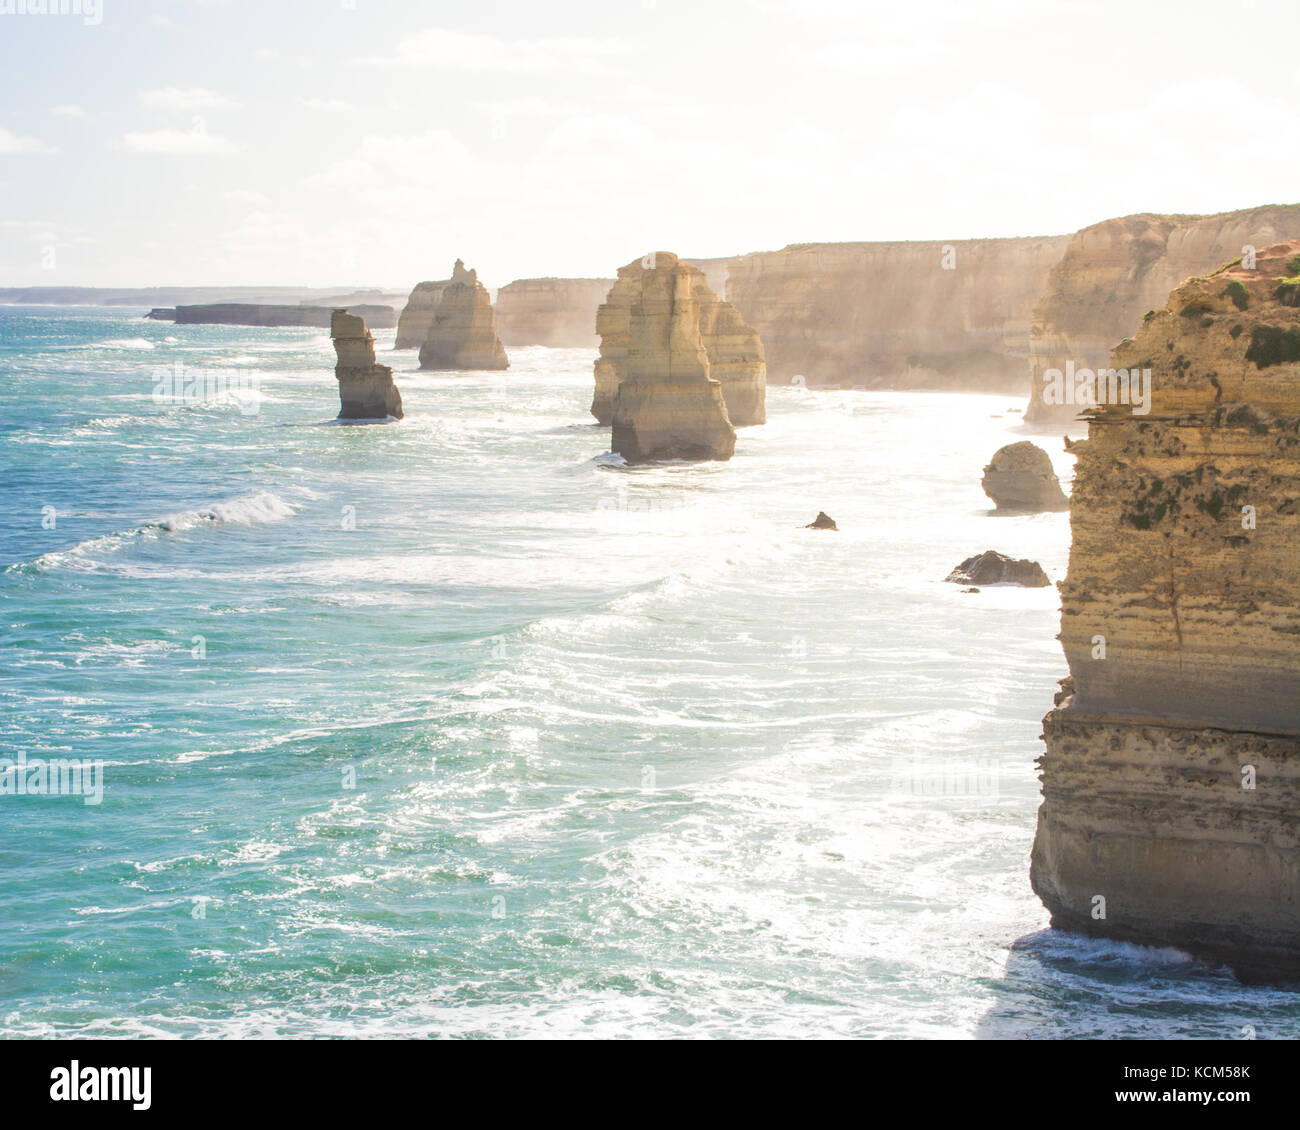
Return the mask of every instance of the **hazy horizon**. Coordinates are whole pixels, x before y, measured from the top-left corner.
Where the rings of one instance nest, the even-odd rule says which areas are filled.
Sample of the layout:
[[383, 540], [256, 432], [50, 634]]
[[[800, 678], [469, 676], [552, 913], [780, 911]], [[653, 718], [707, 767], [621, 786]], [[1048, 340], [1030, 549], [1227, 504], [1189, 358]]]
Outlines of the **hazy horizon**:
[[[876, 13], [838, 2], [807, 10], [788, 0], [719, 3], [637, 0], [621, 5], [574, 2], [555, 12], [515, 2], [438, 13], [394, 0], [289, 0], [270, 9], [230, 0], [84, 2], [83, 15], [0, 14], [0, 59], [20, 96], [0, 116], [0, 286], [281, 286], [403, 289], [422, 279], [445, 277], [459, 256], [492, 288], [527, 277], [605, 277], [646, 249], [663, 248], [703, 259], [815, 242], [970, 239], [1062, 235], [1108, 218], [1141, 212], [1213, 213], [1293, 200], [1300, 177], [1293, 108], [1300, 89], [1300, 66], [1291, 56], [1300, 10], [1280, 0], [1241, 3], [1224, 26], [1222, 4], [1190, 3], [1170, 13], [1108, 2], [1039, 6], [1008, 0], [972, 12], [947, 1]], [[1145, 68], [1115, 64], [1116, 56], [1152, 60]]]

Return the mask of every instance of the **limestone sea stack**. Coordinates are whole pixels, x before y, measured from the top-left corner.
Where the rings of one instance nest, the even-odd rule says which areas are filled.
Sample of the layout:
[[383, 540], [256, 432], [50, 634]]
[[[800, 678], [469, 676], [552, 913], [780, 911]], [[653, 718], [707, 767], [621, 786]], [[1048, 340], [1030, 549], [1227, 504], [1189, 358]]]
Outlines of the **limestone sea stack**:
[[1053, 511], [1069, 509], [1069, 502], [1061, 489], [1048, 454], [1031, 442], [1023, 441], [1000, 448], [985, 468], [982, 483], [983, 490], [993, 501], [997, 510], [1029, 512]]
[[419, 352], [419, 368], [427, 370], [505, 370], [509, 365], [505, 350], [496, 331], [494, 314], [489, 294], [477, 279], [476, 270], [466, 270], [462, 260], [455, 262], [452, 278], [441, 294], [425, 341]]
[[735, 433], [728, 415], [720, 381], [710, 379], [710, 363], [701, 333], [701, 307], [696, 288], [697, 271], [668, 254], [658, 252], [653, 269], [641, 269], [635, 277], [636, 295], [629, 308], [623, 373], [614, 395], [611, 449], [630, 463], [675, 459], [698, 460], [727, 460], [734, 453]]
[[600, 354], [595, 364], [595, 390], [591, 412], [603, 426], [612, 423], [615, 393], [625, 375], [630, 313], [633, 303], [641, 296], [642, 275], [660, 269], [679, 272], [689, 280], [700, 319], [700, 336], [707, 355], [711, 378], [720, 382], [730, 421], [735, 428], [765, 423], [766, 364], [763, 345], [758, 334], [730, 304], [718, 298], [703, 271], [669, 252], [657, 252], [619, 268], [618, 279], [597, 311], [596, 330], [601, 339]]
[[401, 397], [392, 379], [392, 368], [376, 364], [373, 338], [362, 318], [339, 308], [332, 313], [331, 334], [337, 357], [335, 373], [339, 385], [340, 403], [339, 419], [401, 419], [403, 415]]
[[[1260, 249], [1254, 271], [1239, 263], [1184, 283], [1112, 353], [1116, 391], [1089, 415], [1089, 439], [1072, 447], [1078, 456], [1071, 510], [1073, 541], [1062, 597], [1061, 639], [1071, 674], [1044, 722], [1043, 794], [1031, 864], [1032, 885], [1060, 928], [1142, 943], [1176, 946], [1230, 966], [1245, 978], [1300, 979], [1300, 307], [1287, 303], [1300, 281], [1300, 241]], [[1120, 374], [1151, 369], [1150, 411], [1143, 416], [1123, 402]]]

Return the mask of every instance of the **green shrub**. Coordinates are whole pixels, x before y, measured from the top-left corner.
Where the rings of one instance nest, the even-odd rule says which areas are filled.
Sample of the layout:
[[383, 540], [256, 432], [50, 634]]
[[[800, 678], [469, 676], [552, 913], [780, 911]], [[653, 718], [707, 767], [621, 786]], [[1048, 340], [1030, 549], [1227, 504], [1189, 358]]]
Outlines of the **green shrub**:
[[1273, 365], [1300, 361], [1300, 327], [1283, 328], [1279, 326], [1257, 325], [1252, 332], [1251, 343], [1245, 355], [1247, 361], [1255, 363], [1259, 370]]
[[1180, 312], [1180, 316], [1185, 317], [1196, 317], [1210, 312], [1212, 308], [1203, 302], [1197, 301], [1193, 301], [1185, 306]]
[[1249, 294], [1244, 284], [1237, 280], [1231, 280], [1222, 293], [1230, 298], [1238, 310], [1245, 310], [1249, 303]]

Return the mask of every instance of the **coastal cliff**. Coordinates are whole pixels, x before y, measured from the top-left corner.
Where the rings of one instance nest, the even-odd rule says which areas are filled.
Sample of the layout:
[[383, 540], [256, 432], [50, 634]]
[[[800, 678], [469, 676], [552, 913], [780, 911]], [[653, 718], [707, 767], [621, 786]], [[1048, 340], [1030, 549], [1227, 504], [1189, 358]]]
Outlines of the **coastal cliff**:
[[[310, 327], [325, 328], [331, 326], [333, 308], [307, 305], [275, 305], [218, 303], [153, 309], [145, 316], [150, 319], [172, 321], [178, 324], [208, 324], [277, 327]], [[391, 328], [396, 322], [396, 313], [390, 306], [358, 305], [347, 307], [349, 313], [368, 320], [375, 328]]]
[[[1089, 439], [1071, 446], [1078, 458], [1071, 508], [1073, 542], [1062, 592], [1061, 640], [1071, 675], [1044, 721], [1043, 794], [1032, 858], [1031, 883], [1058, 927], [1138, 942], [1176, 946], [1232, 967], [1244, 978], [1300, 978], [1300, 276], [1300, 240], [1260, 249], [1253, 271], [1239, 262], [1184, 283], [1115, 350], [1099, 406], [1088, 413]], [[1125, 398], [1122, 377], [1150, 369], [1149, 411], [1142, 415]]]
[[702, 271], [669, 252], [657, 252], [643, 260], [638, 259], [619, 269], [618, 279], [597, 311], [596, 329], [600, 337], [600, 354], [594, 365], [595, 387], [591, 412], [603, 426], [612, 422], [617, 389], [626, 375], [632, 308], [643, 294], [647, 276], [661, 269], [689, 280], [702, 345], [706, 352], [710, 378], [719, 382], [731, 425], [738, 427], [765, 423], [766, 364], [763, 344], [756, 330], [749, 326], [731, 304], [719, 299]]
[[1060, 429], [1078, 420], [1079, 405], [1053, 403], [1050, 393], [1045, 400], [1045, 371], [1068, 366], [1091, 369], [1105, 365], [1111, 348], [1137, 325], [1145, 312], [1163, 306], [1170, 292], [1188, 277], [1205, 274], [1242, 255], [1244, 246], [1262, 249], [1281, 240], [1300, 238], [1300, 205], [1260, 207], [1208, 216], [1140, 214], [1097, 223], [1074, 234], [1058, 263], [1053, 266], [1034, 310], [1030, 334], [1031, 370], [1026, 423]]
[[426, 339], [419, 352], [419, 367], [426, 370], [505, 370], [510, 364], [497, 332], [490, 295], [477, 278], [476, 270], [466, 270], [462, 260], [455, 262], [452, 278], [441, 292]]
[[444, 290], [452, 281], [448, 280], [423, 281], [414, 287], [398, 319], [394, 349], [420, 348], [426, 340], [433, 322], [437, 306]]
[[638, 261], [635, 273], [627, 275], [625, 293], [636, 287], [629, 301], [622, 376], [614, 395], [611, 449], [630, 463], [675, 459], [726, 460], [734, 454], [735, 432], [728, 415], [721, 382], [711, 379], [709, 356], [701, 332], [701, 289], [708, 291], [701, 272], [678, 261], [674, 255], [656, 252], [652, 269], [643, 269]]
[[769, 381], [786, 385], [798, 375], [806, 384], [1022, 392], [1028, 361], [1028, 333], [1031, 313], [1051, 269], [1065, 250], [1069, 236], [955, 241], [803, 244], [731, 259], [725, 296], [759, 333], [765, 347]]
[[615, 280], [610, 279], [539, 278], [516, 280], [500, 288], [497, 296], [496, 311], [498, 330], [503, 343], [510, 346], [540, 345], [554, 347], [595, 347], [599, 340], [595, 327], [597, 311]]
[[339, 385], [340, 401], [339, 419], [365, 420], [402, 419], [403, 413], [401, 397], [392, 379], [392, 368], [376, 364], [373, 338], [364, 320], [341, 309], [332, 312], [331, 334], [337, 358], [335, 375]]

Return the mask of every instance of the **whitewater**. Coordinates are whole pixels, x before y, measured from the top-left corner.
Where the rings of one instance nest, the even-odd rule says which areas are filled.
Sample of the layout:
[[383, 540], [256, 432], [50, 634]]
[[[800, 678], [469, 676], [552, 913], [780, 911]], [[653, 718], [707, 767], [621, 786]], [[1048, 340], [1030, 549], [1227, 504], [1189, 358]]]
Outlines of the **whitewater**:
[[[1179, 953], [1056, 933], [1028, 884], [1042, 719], [1064, 674], [1056, 589], [962, 588], [943, 579], [960, 560], [988, 548], [1040, 562], [1054, 583], [1065, 577], [1069, 515], [994, 516], [978, 482], [996, 448], [1024, 437], [1018, 397], [770, 387], [767, 425], [741, 430], [730, 463], [626, 468], [589, 415], [594, 350], [513, 349], [507, 373], [426, 373], [381, 330], [379, 361], [392, 365], [408, 416], [391, 426], [338, 426], [332, 346], [321, 330], [155, 324], [133, 309], [2, 307], [0, 314], [0, 602], [4, 635], [0, 756], [102, 761], [103, 803], [66, 796], [0, 796], [0, 1034], [8, 1036], [1120, 1037], [1293, 1037], [1300, 1019], [1296, 994], [1242, 984]], [[158, 403], [155, 381], [174, 366], [252, 376], [257, 397]], [[1038, 436], [1066, 484], [1074, 467], [1058, 436]], [[823, 509], [840, 532], [803, 529]]]

